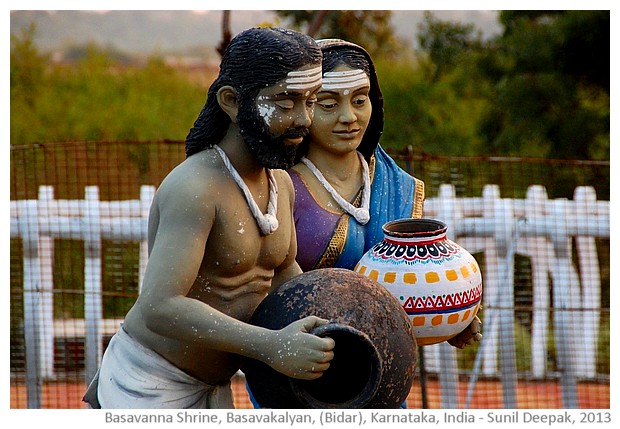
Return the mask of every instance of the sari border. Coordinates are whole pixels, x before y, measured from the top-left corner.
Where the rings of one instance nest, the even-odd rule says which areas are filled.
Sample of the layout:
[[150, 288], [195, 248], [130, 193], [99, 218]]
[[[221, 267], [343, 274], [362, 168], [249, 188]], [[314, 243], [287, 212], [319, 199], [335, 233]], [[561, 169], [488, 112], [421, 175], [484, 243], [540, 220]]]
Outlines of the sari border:
[[348, 233], [349, 215], [345, 213], [340, 219], [325, 250], [321, 256], [317, 261], [313, 269], [334, 267], [343, 250], [346, 243], [346, 238]]
[[415, 183], [414, 198], [412, 210], [412, 218], [421, 218], [423, 215], [423, 208], [425, 197], [425, 185], [423, 181], [414, 177], [413, 178]]

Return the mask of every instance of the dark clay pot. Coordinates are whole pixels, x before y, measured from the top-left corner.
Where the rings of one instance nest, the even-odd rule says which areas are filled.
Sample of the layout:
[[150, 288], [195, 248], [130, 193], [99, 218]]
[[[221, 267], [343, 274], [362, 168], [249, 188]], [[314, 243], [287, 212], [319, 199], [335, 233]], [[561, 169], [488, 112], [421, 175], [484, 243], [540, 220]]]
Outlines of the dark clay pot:
[[412, 385], [417, 357], [416, 341], [409, 318], [397, 300], [379, 283], [353, 271], [335, 268], [329, 268], [310, 271], [288, 281], [265, 299], [256, 310], [250, 323], [270, 329], [280, 329], [293, 322], [307, 316], [313, 315], [330, 320], [330, 324], [317, 327], [312, 333], [321, 337], [328, 336], [335, 340], [334, 358], [328, 370], [319, 379], [310, 381], [290, 378], [255, 360], [247, 360], [243, 368], [249, 386], [257, 402], [264, 408], [398, 408], [406, 398]]

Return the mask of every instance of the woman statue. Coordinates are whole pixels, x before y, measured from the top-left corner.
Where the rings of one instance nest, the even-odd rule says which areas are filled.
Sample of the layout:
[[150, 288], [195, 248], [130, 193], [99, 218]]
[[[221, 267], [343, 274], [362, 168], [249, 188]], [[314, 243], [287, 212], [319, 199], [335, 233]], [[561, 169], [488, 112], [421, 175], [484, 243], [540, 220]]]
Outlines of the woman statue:
[[408, 174], [391, 159], [379, 144], [384, 122], [383, 101], [373, 62], [367, 52], [358, 45], [337, 39], [318, 40], [323, 53], [323, 85], [317, 96], [314, 119], [308, 136], [299, 148], [300, 162], [289, 170], [296, 192], [294, 214], [299, 245], [297, 260], [303, 271], [319, 268], [336, 267], [352, 269], [367, 250], [383, 239], [382, 225], [396, 219], [422, 216], [424, 196], [424, 183]]
[[[298, 246], [297, 261], [303, 271], [333, 267], [353, 269], [362, 256], [373, 246], [383, 240], [382, 225], [395, 219], [423, 217], [424, 183], [406, 172], [386, 153], [379, 143], [384, 123], [383, 100], [373, 61], [367, 52], [358, 45], [338, 39], [327, 39], [317, 41], [323, 53], [323, 77], [322, 86], [317, 95], [317, 101], [309, 134], [298, 148], [299, 162], [289, 170], [295, 190], [294, 216]], [[481, 340], [481, 321], [476, 317], [464, 331], [448, 341], [453, 347], [462, 348]]]

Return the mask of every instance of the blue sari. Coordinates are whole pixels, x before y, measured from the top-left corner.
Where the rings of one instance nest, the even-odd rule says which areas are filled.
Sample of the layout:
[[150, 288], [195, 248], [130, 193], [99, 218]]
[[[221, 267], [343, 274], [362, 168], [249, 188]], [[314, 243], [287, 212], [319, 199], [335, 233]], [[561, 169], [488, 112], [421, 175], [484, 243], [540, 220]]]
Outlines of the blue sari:
[[384, 235], [382, 227], [386, 222], [402, 218], [421, 217], [424, 197], [424, 186], [423, 182], [411, 176], [396, 164], [378, 144], [369, 163], [371, 182], [370, 219], [366, 225], [359, 224], [350, 214], [340, 214], [320, 206], [300, 176], [293, 171], [290, 172], [296, 194], [294, 213], [297, 234], [298, 250], [297, 261], [303, 271], [320, 268], [332, 267], [353, 269], [365, 252], [382, 240]]

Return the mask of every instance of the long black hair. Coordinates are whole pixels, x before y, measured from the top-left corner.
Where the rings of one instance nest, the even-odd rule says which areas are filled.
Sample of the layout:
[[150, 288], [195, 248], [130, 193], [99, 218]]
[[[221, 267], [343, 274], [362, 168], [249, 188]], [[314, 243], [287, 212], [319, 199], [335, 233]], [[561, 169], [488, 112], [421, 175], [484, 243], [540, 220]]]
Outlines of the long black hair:
[[314, 64], [319, 65], [322, 60], [322, 54], [315, 41], [310, 37], [294, 31], [278, 28], [254, 28], [243, 31], [233, 38], [223, 54], [219, 75], [209, 88], [206, 103], [186, 138], [186, 157], [220, 142], [223, 138], [231, 121], [229, 117], [220, 107], [217, 100], [217, 92], [224, 86], [231, 86], [237, 90], [239, 104], [246, 102], [254, 102], [260, 90], [276, 83], [285, 78], [288, 73], [305, 65]]

